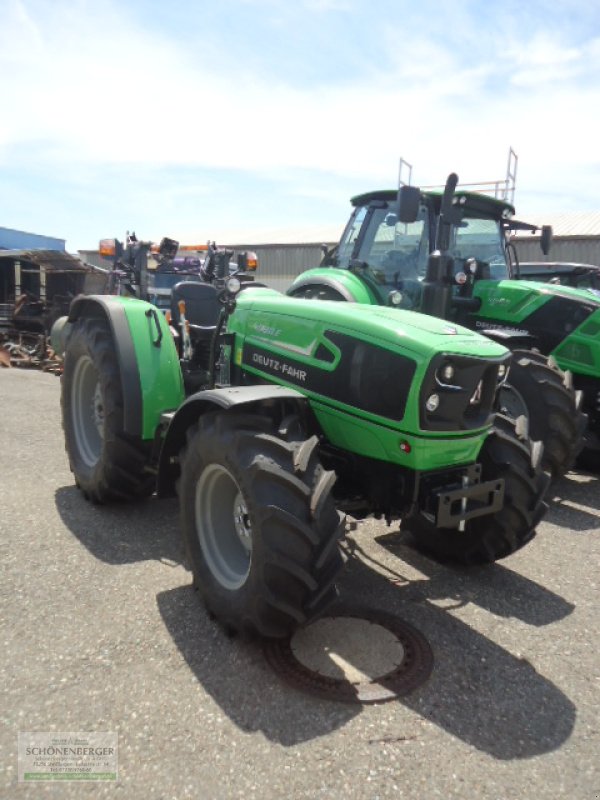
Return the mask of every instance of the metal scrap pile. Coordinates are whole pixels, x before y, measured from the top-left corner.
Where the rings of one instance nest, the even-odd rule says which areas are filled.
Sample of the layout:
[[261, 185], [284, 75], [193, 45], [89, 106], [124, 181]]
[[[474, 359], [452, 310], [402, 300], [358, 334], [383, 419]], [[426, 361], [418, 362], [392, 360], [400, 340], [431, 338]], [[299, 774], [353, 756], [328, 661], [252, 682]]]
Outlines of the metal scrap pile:
[[0, 332], [0, 367], [23, 367], [36, 368], [57, 374], [62, 373], [62, 359], [56, 355], [49, 345], [45, 335], [11, 330]]
[[71, 300], [77, 295], [83, 293], [104, 292], [108, 273], [64, 252], [39, 250], [0, 250], [0, 367], [27, 367], [41, 369], [59, 374], [62, 370], [62, 363], [49, 346], [49, 335], [53, 322], [59, 317], [67, 313]]

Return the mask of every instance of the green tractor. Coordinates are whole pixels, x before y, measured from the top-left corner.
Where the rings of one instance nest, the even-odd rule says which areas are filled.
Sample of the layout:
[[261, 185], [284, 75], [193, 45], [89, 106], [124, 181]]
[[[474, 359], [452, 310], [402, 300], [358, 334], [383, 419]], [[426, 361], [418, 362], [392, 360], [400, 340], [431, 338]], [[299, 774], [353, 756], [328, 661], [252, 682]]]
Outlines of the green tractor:
[[541, 466], [542, 447], [528, 438], [523, 426], [494, 411], [496, 394], [503, 385], [511, 356], [504, 345], [447, 321], [397, 308], [295, 299], [225, 274], [224, 266], [214, 284], [180, 285], [174, 332], [166, 316], [145, 300], [118, 296], [76, 297], [63, 324], [64, 358], [61, 400], [66, 449], [77, 486], [85, 498], [95, 504], [139, 500], [156, 492], [160, 497], [179, 495], [183, 536], [194, 582], [210, 612], [229, 630], [282, 638], [321, 612], [336, 595], [336, 579], [343, 563], [340, 541], [345, 531], [345, 515], [399, 520], [435, 558], [467, 564], [489, 563], [513, 553], [531, 540], [546, 509], [544, 498], [549, 479]]
[[[375, 191], [352, 198], [354, 209], [339, 244], [325, 255], [321, 267], [303, 272], [287, 291], [290, 296], [333, 300], [410, 309], [437, 316], [475, 330], [505, 345], [514, 353], [508, 376], [497, 396], [497, 409], [514, 418], [526, 416], [531, 437], [544, 443], [544, 466], [556, 480], [570, 469], [582, 448], [588, 414], [591, 423], [585, 439], [586, 446], [600, 448], [600, 298], [592, 292], [519, 280], [518, 260], [509, 235], [516, 230], [538, 230], [533, 226], [513, 219], [514, 208], [507, 202], [481, 194], [457, 190], [457, 175], [451, 174], [442, 193], [405, 185], [398, 191]], [[542, 228], [541, 247], [546, 253], [550, 246], [551, 228]]]

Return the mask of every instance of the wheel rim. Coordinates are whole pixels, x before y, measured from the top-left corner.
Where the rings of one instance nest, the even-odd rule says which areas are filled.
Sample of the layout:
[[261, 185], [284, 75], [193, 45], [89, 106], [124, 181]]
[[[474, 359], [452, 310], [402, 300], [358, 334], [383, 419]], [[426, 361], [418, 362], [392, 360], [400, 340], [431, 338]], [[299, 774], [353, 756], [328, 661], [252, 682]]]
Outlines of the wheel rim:
[[75, 365], [72, 387], [72, 409], [73, 429], [77, 450], [84, 463], [89, 467], [94, 467], [100, 458], [104, 439], [104, 403], [98, 373], [90, 356], [82, 356]]
[[228, 590], [238, 590], [247, 580], [250, 570], [252, 550], [252, 531], [246, 503], [243, 494], [231, 473], [223, 465], [211, 464], [204, 469], [197, 482], [195, 493], [195, 519], [196, 533], [207, 565], [215, 579]]
[[500, 411], [513, 419], [516, 419], [521, 416], [525, 416], [529, 421], [529, 411], [526, 403], [520, 392], [510, 385], [504, 385], [501, 389], [499, 395]]

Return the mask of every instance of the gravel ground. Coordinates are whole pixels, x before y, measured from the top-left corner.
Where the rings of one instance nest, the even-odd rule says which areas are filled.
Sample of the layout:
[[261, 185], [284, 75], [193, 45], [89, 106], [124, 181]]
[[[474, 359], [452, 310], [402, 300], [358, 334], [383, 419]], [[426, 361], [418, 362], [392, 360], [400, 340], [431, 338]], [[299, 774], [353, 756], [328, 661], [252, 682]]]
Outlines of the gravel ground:
[[[141, 505], [101, 508], [87, 504], [74, 487], [64, 451], [59, 415], [60, 380], [43, 372], [0, 370], [2, 508], [0, 518], [2, 556], [1, 609], [1, 797], [81, 797], [249, 799], [311, 798], [465, 798], [515, 800], [600, 799], [600, 673], [597, 642], [600, 491], [596, 477], [574, 472], [559, 484], [554, 504], [531, 544], [502, 563], [470, 571], [447, 569], [418, 554], [396, 527], [373, 522], [362, 523], [348, 541], [350, 556], [341, 584], [341, 599], [397, 614], [417, 627], [432, 645], [436, 664], [428, 682], [405, 698], [381, 705], [349, 706], [314, 698], [284, 685], [265, 662], [260, 646], [228, 638], [206, 615], [190, 587], [190, 576], [183, 566], [176, 501], [152, 499]], [[18, 731], [117, 731], [119, 739], [119, 783], [29, 784], [17, 783], [17, 741]]]

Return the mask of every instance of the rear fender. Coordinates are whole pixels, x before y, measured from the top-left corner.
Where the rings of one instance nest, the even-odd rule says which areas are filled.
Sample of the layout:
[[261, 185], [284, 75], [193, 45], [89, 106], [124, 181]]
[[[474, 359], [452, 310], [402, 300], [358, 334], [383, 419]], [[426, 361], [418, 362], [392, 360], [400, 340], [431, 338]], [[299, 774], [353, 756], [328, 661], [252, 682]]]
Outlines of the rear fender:
[[184, 399], [183, 383], [177, 350], [164, 316], [155, 306], [140, 300], [107, 295], [91, 295], [77, 297], [71, 304], [68, 320], [71, 324], [83, 317], [99, 317], [108, 320], [117, 354], [123, 391], [124, 411], [124, 429], [126, 433], [144, 440], [153, 440], [162, 414], [179, 407]]
[[316, 268], [302, 273], [297, 277], [287, 291], [286, 294], [290, 296], [302, 296], [308, 290], [317, 291], [318, 287], [329, 290], [328, 299], [336, 299], [370, 305], [380, 305], [382, 301], [365, 281], [358, 276], [346, 269], [327, 268]]
[[178, 454], [185, 444], [187, 431], [205, 414], [214, 411], [244, 410], [248, 412], [267, 411], [270, 417], [275, 416], [284, 404], [290, 407], [287, 413], [294, 409], [302, 416], [306, 414], [309, 407], [307, 399], [298, 391], [278, 385], [267, 384], [243, 387], [232, 387], [204, 390], [190, 396], [186, 400], [176, 412], [163, 415], [162, 424], [166, 430], [160, 452], [157, 489], [159, 496], [170, 496], [174, 494], [175, 482], [179, 474]]

